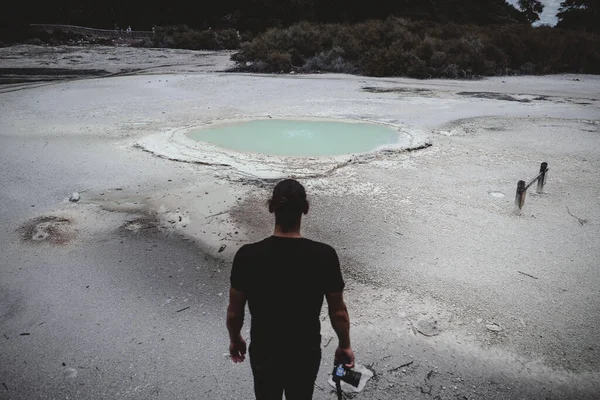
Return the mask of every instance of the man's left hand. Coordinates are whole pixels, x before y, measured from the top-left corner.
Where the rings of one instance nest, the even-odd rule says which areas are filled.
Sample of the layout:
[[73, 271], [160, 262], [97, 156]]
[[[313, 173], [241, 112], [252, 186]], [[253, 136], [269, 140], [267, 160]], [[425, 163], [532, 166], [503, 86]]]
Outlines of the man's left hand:
[[245, 341], [241, 336], [234, 341], [230, 342], [229, 350], [231, 359], [235, 363], [239, 363], [244, 361], [247, 350], [247, 346]]

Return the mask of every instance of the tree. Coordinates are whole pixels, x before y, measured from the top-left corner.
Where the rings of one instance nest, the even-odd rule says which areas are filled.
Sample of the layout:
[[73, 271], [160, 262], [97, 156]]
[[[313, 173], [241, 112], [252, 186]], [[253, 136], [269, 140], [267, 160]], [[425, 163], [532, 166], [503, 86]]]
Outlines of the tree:
[[[390, 16], [395, 16], [415, 20], [424, 20], [447, 23], [487, 25], [494, 24], [527, 23], [524, 13], [502, 0], [359, 0], [355, 1], [341, 0], [228, 0], [191, 2], [186, 0], [171, 0], [167, 1], [149, 0], [100, 1], [96, 0], [61, 0], [41, 2], [34, 7], [27, 1], [8, 0], [0, 13], [0, 31], [12, 31], [6, 26], [12, 26], [17, 20], [20, 24], [35, 23], [68, 24], [110, 29], [116, 24], [122, 27], [131, 26], [137, 30], [148, 30], [155, 25], [187, 25], [193, 28], [209, 28], [232, 27], [245, 31], [261, 32], [271, 27], [284, 27], [303, 21], [353, 23], [371, 19], [384, 20]], [[538, 4], [537, 0], [528, 0]]]
[[538, 0], [519, 0], [518, 5], [520, 9], [524, 14], [527, 20], [531, 23], [533, 23], [540, 20], [540, 15], [544, 9], [544, 5]]
[[596, 32], [600, 32], [600, 0], [566, 0], [562, 2], [557, 16], [559, 20], [556, 27], [568, 29], [578, 29]]

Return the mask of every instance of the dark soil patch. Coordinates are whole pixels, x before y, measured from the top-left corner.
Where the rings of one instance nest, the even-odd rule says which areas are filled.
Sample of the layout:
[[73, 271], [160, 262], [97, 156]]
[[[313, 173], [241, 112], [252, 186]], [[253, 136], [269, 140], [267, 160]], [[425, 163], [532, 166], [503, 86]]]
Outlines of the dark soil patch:
[[461, 96], [466, 96], [475, 98], [479, 98], [496, 100], [511, 101], [517, 102], [528, 103], [532, 101], [529, 99], [518, 99], [509, 95], [505, 93], [489, 92], [458, 92], [457, 94]]
[[125, 221], [119, 228], [119, 232], [124, 235], [148, 236], [155, 235], [160, 232], [159, 223], [155, 217], [155, 216], [144, 215], [137, 218]]
[[62, 245], [68, 243], [73, 237], [73, 235], [68, 228], [71, 224], [71, 220], [65, 218], [53, 216], [41, 216], [30, 220], [21, 226], [18, 230], [24, 242], [35, 243], [50, 243], [56, 245]]
[[108, 75], [110, 74], [107, 70], [91, 69], [79, 69], [57, 68], [0, 68], [0, 84], [8, 84], [28, 82], [50, 81], [71, 79], [85, 77], [95, 77]]
[[375, 93], [390, 93], [413, 94], [431, 94], [434, 92], [429, 89], [416, 88], [394, 87], [390, 88], [378, 87], [363, 87], [362, 90], [366, 92]]

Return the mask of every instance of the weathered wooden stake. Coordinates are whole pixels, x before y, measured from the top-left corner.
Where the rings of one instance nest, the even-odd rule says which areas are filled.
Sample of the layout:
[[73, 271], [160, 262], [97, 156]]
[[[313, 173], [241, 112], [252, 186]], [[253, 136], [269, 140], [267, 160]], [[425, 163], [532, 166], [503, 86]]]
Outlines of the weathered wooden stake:
[[526, 182], [522, 180], [518, 182], [515, 201], [514, 213], [518, 215], [521, 213], [521, 210], [524, 204], [526, 194], [526, 190], [525, 188]]
[[548, 166], [547, 162], [542, 162], [544, 163], [541, 163], [540, 171], [540, 175], [538, 179], [538, 182], [536, 190], [537, 193], [543, 193], [544, 186], [546, 183], [547, 176], [548, 170]]

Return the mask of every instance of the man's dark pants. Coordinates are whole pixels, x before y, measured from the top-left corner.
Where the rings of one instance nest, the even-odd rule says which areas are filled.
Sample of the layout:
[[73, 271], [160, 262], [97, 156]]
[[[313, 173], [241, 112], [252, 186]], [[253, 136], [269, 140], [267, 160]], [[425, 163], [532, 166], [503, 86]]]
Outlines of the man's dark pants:
[[256, 400], [281, 400], [284, 392], [287, 400], [312, 400], [313, 391], [321, 360], [321, 351], [320, 347], [304, 349], [294, 349], [294, 354], [289, 354], [289, 348], [266, 349], [250, 345], [250, 361], [254, 377], [254, 385]]

